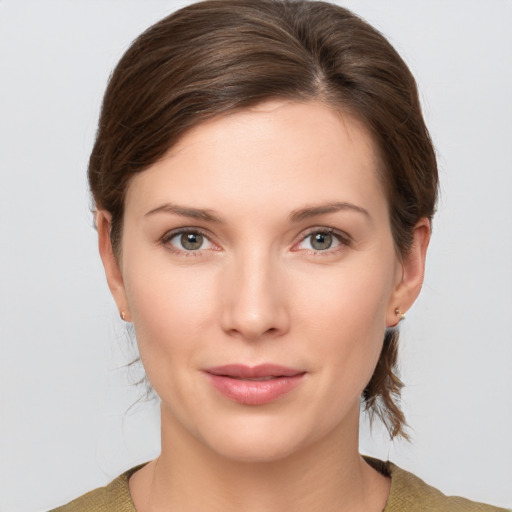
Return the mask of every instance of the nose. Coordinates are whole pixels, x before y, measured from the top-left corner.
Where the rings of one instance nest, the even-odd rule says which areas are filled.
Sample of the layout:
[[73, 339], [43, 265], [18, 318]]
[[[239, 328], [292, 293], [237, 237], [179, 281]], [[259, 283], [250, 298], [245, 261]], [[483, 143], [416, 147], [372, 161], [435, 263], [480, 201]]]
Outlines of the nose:
[[288, 331], [290, 323], [289, 311], [286, 302], [286, 289], [279, 268], [279, 262], [274, 260], [268, 255], [259, 255], [254, 253], [242, 255], [234, 259], [224, 275], [221, 293], [223, 295], [221, 319], [222, 329], [231, 336], [235, 336], [250, 341], [255, 341], [263, 338], [276, 337]]

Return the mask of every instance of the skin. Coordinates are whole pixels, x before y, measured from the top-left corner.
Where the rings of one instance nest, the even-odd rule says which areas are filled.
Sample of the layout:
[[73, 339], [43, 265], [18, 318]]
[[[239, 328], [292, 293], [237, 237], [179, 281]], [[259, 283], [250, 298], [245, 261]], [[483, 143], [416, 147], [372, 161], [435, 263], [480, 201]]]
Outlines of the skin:
[[[405, 259], [397, 256], [390, 229], [387, 200], [377, 174], [377, 159], [370, 135], [359, 122], [318, 102], [274, 101], [204, 123], [187, 133], [163, 159], [133, 179], [127, 190], [121, 256], [114, 256], [109, 238], [110, 214], [103, 210], [97, 212], [100, 251], [109, 285], [119, 310], [134, 324], [142, 360], [149, 379], [162, 401], [162, 454], [130, 479], [131, 495], [139, 512], [167, 510], [196, 511], [352, 510], [382, 511], [389, 493], [390, 481], [364, 463], [358, 452], [359, 405], [362, 392], [374, 370], [381, 349], [385, 328], [397, 324], [396, 308], [407, 312], [420, 291], [430, 230], [426, 218], [416, 225], [412, 250]], [[256, 364], [275, 363], [307, 372], [296, 389], [266, 405], [250, 406], [231, 401], [212, 387], [203, 369], [229, 363]], [[187, 250], [174, 231], [185, 228], [205, 235], [200, 250]], [[344, 203], [345, 207], [333, 211], [306, 215], [292, 221], [290, 216], [302, 209]], [[169, 208], [170, 204], [207, 211], [220, 219], [192, 218]], [[333, 230], [331, 247], [319, 249], [310, 233], [325, 233]]]

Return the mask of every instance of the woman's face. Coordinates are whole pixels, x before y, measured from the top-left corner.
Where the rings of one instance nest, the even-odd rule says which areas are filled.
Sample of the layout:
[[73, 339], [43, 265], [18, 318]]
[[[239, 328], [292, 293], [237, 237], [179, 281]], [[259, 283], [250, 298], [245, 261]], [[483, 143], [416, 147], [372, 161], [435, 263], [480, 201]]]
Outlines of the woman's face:
[[360, 396], [376, 367], [386, 326], [397, 324], [396, 308], [407, 309], [405, 272], [395, 253], [384, 192], [377, 175], [377, 161], [370, 136], [352, 117], [342, 116], [320, 103], [275, 101], [205, 123], [187, 133], [165, 158], [134, 178], [127, 191], [119, 272], [112, 270], [115, 264], [106, 264], [108, 279], [119, 307], [134, 322], [141, 358], [150, 381], [161, 399], [163, 428], [234, 460], [273, 460], [295, 452], [331, 436], [357, 436]]

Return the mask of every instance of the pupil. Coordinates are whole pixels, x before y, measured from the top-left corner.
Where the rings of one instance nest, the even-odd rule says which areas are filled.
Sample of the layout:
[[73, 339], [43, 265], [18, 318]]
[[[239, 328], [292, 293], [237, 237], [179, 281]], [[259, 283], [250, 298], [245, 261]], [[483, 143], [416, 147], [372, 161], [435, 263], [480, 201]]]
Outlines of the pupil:
[[315, 249], [320, 250], [324, 250], [329, 248], [332, 244], [332, 235], [328, 233], [318, 233], [314, 235], [312, 243], [312, 247]]
[[198, 233], [185, 233], [187, 234], [182, 234], [181, 239], [181, 243], [184, 248], [190, 250], [196, 250], [201, 247], [202, 243], [203, 236]]

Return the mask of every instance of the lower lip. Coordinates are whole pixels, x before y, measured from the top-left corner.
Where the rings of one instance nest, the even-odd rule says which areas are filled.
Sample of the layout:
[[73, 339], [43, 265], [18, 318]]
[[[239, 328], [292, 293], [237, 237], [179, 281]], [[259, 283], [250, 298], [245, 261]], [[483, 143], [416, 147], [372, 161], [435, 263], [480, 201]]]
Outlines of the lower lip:
[[244, 380], [218, 375], [208, 373], [211, 382], [215, 388], [228, 398], [241, 404], [250, 405], [263, 405], [272, 402], [278, 398], [288, 393], [298, 386], [305, 374], [299, 374], [294, 376], [278, 377], [266, 381]]

